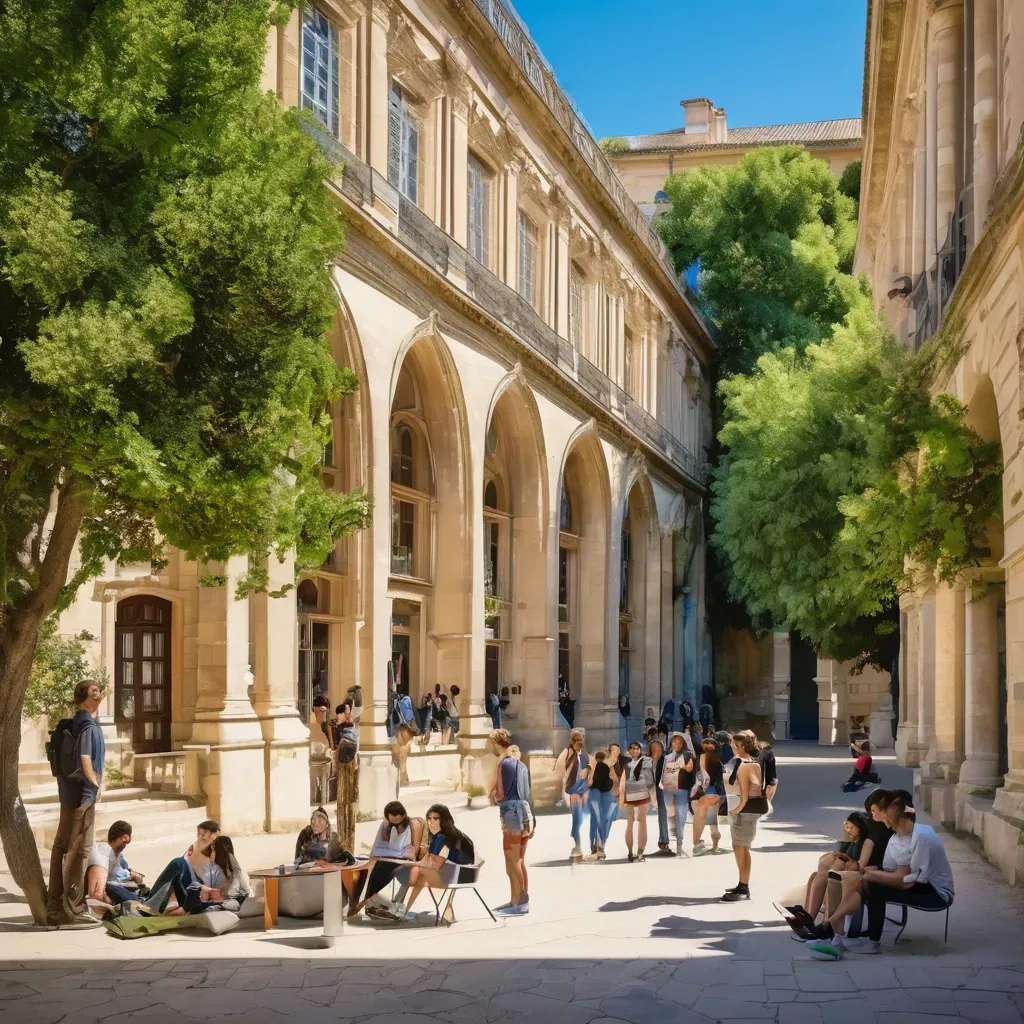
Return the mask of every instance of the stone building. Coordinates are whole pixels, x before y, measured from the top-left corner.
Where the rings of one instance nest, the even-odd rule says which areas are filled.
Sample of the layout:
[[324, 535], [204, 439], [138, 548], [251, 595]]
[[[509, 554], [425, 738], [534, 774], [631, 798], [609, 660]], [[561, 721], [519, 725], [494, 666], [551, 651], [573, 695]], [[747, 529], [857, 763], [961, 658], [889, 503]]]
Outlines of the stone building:
[[735, 164], [746, 152], [760, 147], [794, 144], [805, 146], [813, 157], [826, 160], [837, 178], [848, 164], [861, 158], [861, 122], [859, 117], [804, 123], [728, 128], [725, 108], [715, 106], [708, 98], [681, 100], [684, 111], [684, 126], [653, 134], [628, 136], [603, 141], [629, 195], [650, 215], [657, 207], [656, 193], [663, 190], [666, 178], [671, 174], [701, 166]]
[[[116, 566], [82, 592], [61, 627], [95, 634], [94, 657], [114, 682], [103, 713], [108, 734], [134, 753], [135, 777], [205, 798], [209, 813], [234, 831], [287, 827], [307, 816], [311, 701], [320, 692], [336, 704], [356, 682], [363, 688], [361, 809], [376, 812], [394, 794], [385, 724], [389, 677], [416, 702], [436, 685], [461, 687], [459, 744], [414, 746], [410, 776], [436, 781], [469, 772], [491, 726], [484, 695], [507, 685], [512, 696], [506, 719], [523, 749], [549, 753], [566, 735], [556, 700], [564, 679], [593, 744], [618, 734], [617, 697], [629, 694], [635, 723], [671, 695], [696, 695], [710, 679], [704, 620], [703, 461], [709, 430], [709, 335], [676, 279], [667, 253], [566, 98], [512, 8], [504, 1], [318, 0], [270, 34], [263, 84], [285, 104], [312, 112], [317, 141], [345, 166], [329, 186], [348, 225], [346, 245], [334, 268], [339, 313], [330, 339], [338, 362], [355, 370], [360, 390], [333, 408], [334, 436], [323, 457], [323, 486], [373, 494], [374, 525], [341, 542], [322, 569], [285, 596], [233, 600], [233, 583], [246, 564], [197, 565], [176, 554], [157, 577], [145, 566]], [[271, 562], [272, 589], [294, 578], [292, 564]]]
[[980, 835], [987, 853], [1017, 885], [1024, 881], [1024, 522], [1020, 517], [1024, 350], [1024, 144], [1024, 6], [1017, 0], [948, 0], [940, 5], [922, 0], [870, 0], [865, 81], [865, 143], [856, 269], [870, 275], [876, 302], [898, 335], [915, 350], [941, 328], [959, 359], [936, 389], [954, 394], [968, 407], [968, 420], [984, 438], [1001, 443], [1004, 465], [1002, 514], [990, 524], [990, 557], [955, 584], [925, 586], [901, 599], [902, 678], [897, 749], [901, 762], [919, 767], [920, 801], [940, 818]]

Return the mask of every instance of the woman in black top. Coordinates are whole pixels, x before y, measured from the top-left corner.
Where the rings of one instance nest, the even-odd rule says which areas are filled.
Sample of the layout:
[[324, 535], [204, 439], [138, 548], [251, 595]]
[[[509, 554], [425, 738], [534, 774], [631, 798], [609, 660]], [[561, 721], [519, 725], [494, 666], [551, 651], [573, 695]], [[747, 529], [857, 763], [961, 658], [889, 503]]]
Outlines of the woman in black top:
[[589, 773], [589, 786], [588, 805], [590, 816], [591, 855], [585, 859], [589, 861], [606, 860], [605, 845], [617, 805], [617, 786], [613, 778], [607, 752], [603, 750], [595, 753], [595, 761]]

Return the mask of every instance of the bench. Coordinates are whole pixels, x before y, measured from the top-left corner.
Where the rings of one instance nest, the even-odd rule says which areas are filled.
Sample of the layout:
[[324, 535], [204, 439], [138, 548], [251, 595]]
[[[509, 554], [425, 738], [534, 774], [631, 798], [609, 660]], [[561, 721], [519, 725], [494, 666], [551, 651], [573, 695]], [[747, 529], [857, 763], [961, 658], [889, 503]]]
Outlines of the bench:
[[[477, 888], [479, 873], [484, 863], [482, 860], [472, 865], [462, 865], [454, 864], [450, 861], [441, 868], [442, 879], [450, 873], [452, 881], [447, 881], [443, 888], [435, 889], [427, 885], [427, 889], [435, 908], [436, 918], [435, 927], [441, 923], [452, 909], [455, 896], [459, 890], [472, 890], [495, 924], [497, 919]], [[441, 896], [435, 896], [436, 891]]]
[[899, 920], [886, 916], [886, 922], [900, 926], [894, 941], [894, 945], [899, 942], [900, 938], [908, 923], [908, 910], [912, 909], [925, 913], [945, 913], [944, 943], [948, 942], [948, 931], [949, 913], [953, 900], [943, 907], [933, 908], [925, 908], [913, 906], [903, 903], [894, 903], [890, 905], [901, 907], [901, 915]]

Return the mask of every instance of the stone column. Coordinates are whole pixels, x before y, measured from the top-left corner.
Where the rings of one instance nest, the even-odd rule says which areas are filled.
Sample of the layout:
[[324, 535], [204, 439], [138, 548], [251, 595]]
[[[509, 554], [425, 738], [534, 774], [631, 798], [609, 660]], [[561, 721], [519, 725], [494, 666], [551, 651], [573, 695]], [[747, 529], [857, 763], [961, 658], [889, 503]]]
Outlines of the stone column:
[[1002, 562], [1006, 569], [1006, 637], [1007, 707], [1000, 710], [1000, 714], [1005, 714], [1008, 728], [1007, 741], [1008, 771], [1005, 776], [1004, 786], [997, 791], [994, 810], [1008, 818], [1024, 819], [1024, 562], [1019, 550]]
[[452, 184], [452, 210], [451, 233], [455, 241], [465, 249], [468, 242], [468, 129], [469, 103], [465, 97], [458, 95], [452, 97], [452, 142], [450, 176]]
[[198, 749], [208, 816], [218, 821], [224, 831], [242, 834], [263, 831], [266, 819], [264, 745], [261, 727], [248, 695], [248, 602], [234, 598], [237, 582], [247, 570], [247, 558], [235, 555], [223, 563], [208, 563], [207, 573], [223, 578], [223, 585], [199, 588], [197, 707], [191, 741], [183, 749]]
[[925, 241], [924, 270], [929, 270], [935, 262], [938, 247], [943, 237], [936, 238], [936, 179], [937, 157], [936, 143], [937, 77], [937, 50], [933, 25], [929, 24], [927, 38], [925, 80], [926, 97], [924, 107], [925, 129], [925, 196], [924, 203], [925, 225]]
[[513, 162], [504, 171], [505, 187], [505, 200], [504, 261], [504, 281], [512, 290], [518, 290], [518, 186], [519, 166]]
[[920, 605], [915, 594], [904, 599], [905, 628], [901, 640], [903, 651], [904, 672], [901, 681], [900, 717], [896, 741], [897, 758], [900, 764], [911, 766], [919, 764], [920, 751], [917, 739], [918, 733], [919, 677]]
[[998, 146], [998, 128], [997, 5], [983, 0], [974, 4], [974, 108], [973, 112], [974, 134], [974, 234], [976, 239], [980, 236], [987, 214], [987, 210], [997, 172]]
[[387, 55], [387, 40], [390, 23], [391, 0], [373, 0], [371, 16], [369, 23], [369, 51], [367, 65], [367, 98], [368, 152], [364, 159], [373, 169], [386, 178], [388, 167], [388, 99], [389, 81]]
[[289, 552], [282, 561], [273, 554], [268, 561], [269, 592], [254, 594], [248, 600], [254, 603], [255, 664], [251, 666], [254, 676], [254, 708], [259, 718], [264, 742], [264, 772], [266, 791], [266, 829], [271, 832], [303, 828], [307, 818], [304, 802], [296, 797], [309, 785], [309, 729], [299, 717], [296, 705], [297, 649], [296, 637], [297, 619], [294, 584], [295, 578], [294, 553]]
[[965, 758], [959, 773], [960, 786], [967, 788], [995, 788], [1000, 782], [1000, 709], [998, 705], [999, 679], [998, 646], [998, 608], [1003, 589], [1001, 584], [979, 582], [975, 588], [965, 589]]
[[932, 17], [933, 41], [936, 52], [936, 151], [935, 233], [937, 248], [942, 246], [947, 234], [950, 217], [956, 208], [960, 178], [959, 157], [960, 150], [963, 62], [963, 8], [961, 3], [947, 3]]
[[964, 654], [965, 582], [958, 581], [952, 585], [941, 583], [937, 586], [935, 597], [934, 732], [928, 751], [923, 775], [956, 783], [963, 754]]
[[922, 758], [931, 747], [933, 741], [935, 728], [935, 663], [936, 595], [933, 589], [920, 596], [918, 660], [917, 744]]
[[818, 745], [832, 745], [837, 742], [838, 704], [834, 674], [837, 666], [834, 661], [818, 656], [817, 661], [817, 668], [814, 680], [818, 689], [817, 701], [818, 705], [819, 735]]
[[554, 327], [560, 337], [568, 339], [569, 335], [570, 275], [570, 230], [569, 215], [567, 211], [557, 224], [555, 243], [555, 303], [556, 315]]

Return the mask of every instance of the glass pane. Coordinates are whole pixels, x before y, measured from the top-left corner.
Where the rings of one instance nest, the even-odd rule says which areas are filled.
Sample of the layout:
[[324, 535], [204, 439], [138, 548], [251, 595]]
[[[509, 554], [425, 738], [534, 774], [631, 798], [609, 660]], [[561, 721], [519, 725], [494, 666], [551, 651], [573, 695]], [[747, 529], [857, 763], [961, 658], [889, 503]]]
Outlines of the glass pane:
[[153, 663], [150, 661], [142, 661], [142, 686], [148, 686], [152, 685], [152, 667]]
[[320, 650], [324, 651], [328, 649], [329, 631], [329, 624], [321, 622], [313, 622], [311, 634], [311, 646], [313, 650]]
[[129, 688], [123, 688], [121, 694], [121, 714], [125, 719], [130, 720], [134, 718], [134, 707], [135, 703], [134, 696], [134, 690]]
[[132, 659], [134, 647], [134, 634], [126, 631], [121, 634], [121, 657], [124, 659]]
[[150, 722], [143, 723], [144, 735], [144, 740], [154, 740], [154, 735], [156, 723]]
[[126, 661], [122, 665], [122, 684], [125, 688], [130, 689], [134, 686], [134, 663]]
[[142, 635], [142, 656], [145, 658], [149, 658], [153, 657], [154, 649], [153, 633], [149, 632], [144, 632]]
[[154, 707], [154, 696], [160, 692], [152, 688], [145, 688], [142, 690], [143, 702], [143, 708], [144, 712], [152, 711]]
[[156, 661], [152, 662], [153, 678], [154, 685], [163, 687], [165, 684], [165, 679], [164, 675], [165, 663], [162, 661]]
[[165, 634], [161, 633], [153, 633], [154, 641], [154, 656], [160, 658], [165, 657]]
[[146, 621], [154, 621], [156, 617], [156, 608], [152, 603], [146, 602], [143, 607], [143, 619]]

